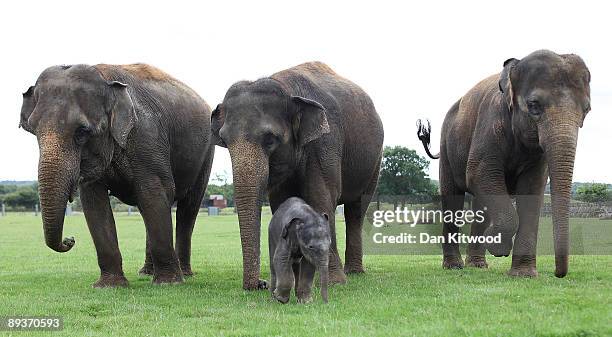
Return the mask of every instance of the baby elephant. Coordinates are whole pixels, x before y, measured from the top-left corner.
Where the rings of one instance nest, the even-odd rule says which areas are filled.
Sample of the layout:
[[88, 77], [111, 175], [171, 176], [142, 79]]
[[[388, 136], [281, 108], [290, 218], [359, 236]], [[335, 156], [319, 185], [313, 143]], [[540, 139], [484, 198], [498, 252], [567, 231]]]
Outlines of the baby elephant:
[[299, 303], [307, 303], [312, 300], [311, 291], [316, 267], [319, 269], [321, 284], [321, 296], [326, 304], [328, 299], [328, 256], [331, 240], [327, 213], [319, 214], [301, 199], [296, 197], [292, 197], [283, 202], [276, 211], [269, 225], [269, 244], [271, 279], [271, 296], [284, 304], [289, 301], [291, 289], [295, 286], [296, 295]]

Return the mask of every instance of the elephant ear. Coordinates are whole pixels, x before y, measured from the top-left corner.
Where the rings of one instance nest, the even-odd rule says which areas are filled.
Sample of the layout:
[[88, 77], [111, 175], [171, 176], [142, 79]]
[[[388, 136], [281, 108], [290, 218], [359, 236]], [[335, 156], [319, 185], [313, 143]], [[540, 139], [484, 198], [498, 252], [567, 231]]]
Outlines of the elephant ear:
[[34, 86], [31, 86], [23, 95], [23, 101], [21, 110], [20, 121], [19, 127], [20, 127], [29, 132], [34, 134], [34, 128], [29, 124], [29, 119], [36, 105], [36, 102], [34, 96]]
[[503, 69], [500, 75], [500, 78], [498, 83], [500, 91], [503, 93], [504, 99], [510, 111], [512, 111], [513, 107], [513, 95], [514, 97], [513, 90], [511, 80], [511, 73], [515, 66], [518, 62], [520, 61], [514, 58], [509, 58], [511, 59], [506, 60], [503, 65]]
[[219, 137], [219, 132], [225, 121], [225, 113], [220, 103], [211, 113], [211, 125], [212, 143], [219, 146], [228, 148], [224, 141]]
[[289, 223], [285, 224], [282, 230], [281, 237], [282, 235], [282, 238], [286, 239], [288, 235], [290, 227], [294, 226], [296, 229], [297, 230], [302, 224], [303, 223], [301, 219], [299, 218], [293, 218]]
[[110, 81], [108, 84], [113, 92], [114, 100], [110, 114], [111, 122], [111, 133], [116, 142], [120, 145], [121, 148], [126, 148], [127, 140], [130, 132], [137, 122], [137, 118], [132, 100], [127, 90], [127, 85], [118, 81]]
[[317, 101], [299, 96], [291, 96], [292, 101], [297, 105], [297, 111], [293, 118], [292, 124], [294, 137], [296, 140], [298, 145], [301, 147], [310, 142], [317, 139], [323, 135], [330, 132], [328, 121], [326, 115], [326, 108]]

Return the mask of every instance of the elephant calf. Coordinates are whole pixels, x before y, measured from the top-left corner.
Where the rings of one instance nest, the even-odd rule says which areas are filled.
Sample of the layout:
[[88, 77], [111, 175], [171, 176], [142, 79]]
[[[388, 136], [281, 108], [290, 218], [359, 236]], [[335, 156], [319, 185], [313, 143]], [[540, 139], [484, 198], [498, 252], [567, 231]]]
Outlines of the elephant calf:
[[329, 227], [329, 218], [327, 214], [319, 214], [303, 200], [297, 197], [292, 197], [283, 202], [276, 211], [269, 225], [269, 244], [271, 279], [271, 285], [270, 289], [272, 297], [283, 303], [288, 303], [291, 290], [294, 286], [299, 303], [306, 303], [311, 301], [311, 290], [316, 267], [319, 269], [321, 282], [321, 294], [324, 302], [327, 303], [328, 297], [328, 272], [329, 250], [331, 242]]

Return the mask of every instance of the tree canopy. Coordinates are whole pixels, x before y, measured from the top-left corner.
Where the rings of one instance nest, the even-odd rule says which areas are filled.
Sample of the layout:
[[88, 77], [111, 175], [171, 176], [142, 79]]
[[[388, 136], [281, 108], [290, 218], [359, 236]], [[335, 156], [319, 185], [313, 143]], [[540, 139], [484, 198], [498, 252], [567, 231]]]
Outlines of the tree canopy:
[[612, 193], [608, 189], [607, 184], [596, 183], [591, 184], [585, 184], [578, 187], [576, 191], [575, 198], [581, 201], [594, 203], [597, 202], [604, 202], [612, 200]]
[[384, 148], [378, 187], [378, 191], [379, 195], [395, 196], [403, 196], [402, 201], [411, 200], [431, 200], [437, 193], [437, 187], [429, 178], [426, 171], [429, 167], [429, 161], [423, 157], [418, 155], [415, 151], [402, 146], [388, 147]]

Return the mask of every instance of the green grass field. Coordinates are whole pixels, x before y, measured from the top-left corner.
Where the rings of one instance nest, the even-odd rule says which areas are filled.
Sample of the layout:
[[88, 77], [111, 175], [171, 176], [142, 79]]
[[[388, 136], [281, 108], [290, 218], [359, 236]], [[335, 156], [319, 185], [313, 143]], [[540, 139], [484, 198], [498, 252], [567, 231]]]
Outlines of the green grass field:
[[[76, 245], [69, 253], [54, 253], [44, 245], [40, 217], [11, 214], [0, 219], [0, 315], [58, 315], [64, 318], [64, 332], [0, 332], [0, 335], [26, 336], [35, 335], [88, 336], [190, 336], [194, 335], [229, 336], [316, 336], [603, 336], [612, 336], [612, 256], [571, 256], [569, 275], [563, 279], [554, 278], [554, 257], [542, 256], [538, 258], [539, 277], [535, 279], [518, 279], [505, 276], [511, 258], [489, 258], [489, 270], [466, 269], [459, 271], [442, 270], [440, 256], [364, 256], [367, 274], [351, 276], [347, 285], [330, 287], [330, 304], [323, 305], [316, 289], [313, 304], [297, 305], [294, 297], [288, 306], [272, 302], [267, 291], [249, 292], [242, 290], [241, 252], [236, 216], [199, 217], [193, 238], [192, 266], [196, 275], [179, 286], [153, 286], [148, 278], [138, 278], [137, 272], [144, 260], [144, 226], [139, 215], [116, 217], [125, 272], [131, 287], [123, 289], [92, 289], [91, 285], [99, 276], [94, 248], [83, 217], [78, 215], [67, 217], [64, 234], [75, 237]], [[262, 232], [262, 276], [269, 279], [266, 234]], [[338, 221], [339, 239], [343, 247], [343, 222]], [[269, 217], [263, 219], [266, 228]]]

